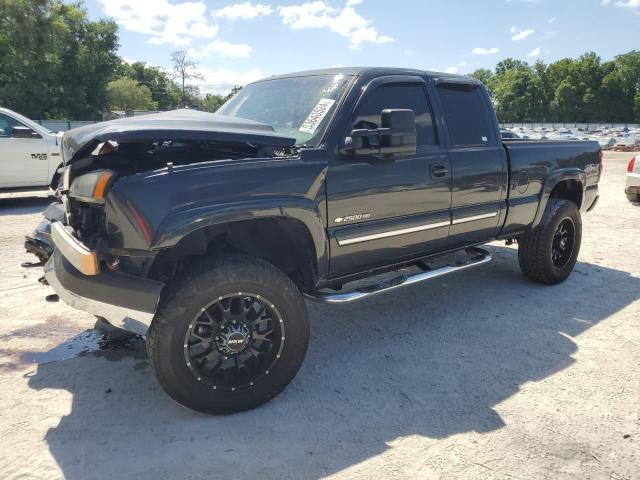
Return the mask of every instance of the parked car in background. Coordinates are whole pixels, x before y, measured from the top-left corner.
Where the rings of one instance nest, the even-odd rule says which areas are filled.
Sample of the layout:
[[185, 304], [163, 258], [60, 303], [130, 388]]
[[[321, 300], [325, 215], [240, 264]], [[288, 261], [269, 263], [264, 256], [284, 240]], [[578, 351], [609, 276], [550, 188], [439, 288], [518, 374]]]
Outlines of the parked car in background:
[[11, 110], [0, 108], [0, 189], [7, 189], [31, 187], [45, 187], [49, 186], [54, 189], [57, 185], [59, 177], [59, 170], [62, 166], [61, 143], [62, 133], [54, 133], [35, 122]]
[[626, 185], [625, 192], [629, 201], [634, 202], [640, 202], [640, 155], [639, 155], [631, 158], [631, 159], [628, 165]]
[[520, 139], [521, 137], [517, 134], [508, 130], [504, 129], [501, 129], [500, 133], [503, 140], [516, 139]]

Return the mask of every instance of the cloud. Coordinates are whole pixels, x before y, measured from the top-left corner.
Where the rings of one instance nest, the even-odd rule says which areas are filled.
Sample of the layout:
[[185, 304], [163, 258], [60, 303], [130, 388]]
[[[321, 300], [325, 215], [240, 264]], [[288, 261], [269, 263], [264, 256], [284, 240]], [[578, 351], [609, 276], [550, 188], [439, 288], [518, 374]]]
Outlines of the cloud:
[[204, 80], [189, 82], [193, 85], [198, 86], [203, 93], [209, 93], [222, 94], [227, 93], [235, 86], [239, 85], [243, 86], [254, 81], [258, 80], [263, 77], [261, 71], [257, 68], [252, 69], [245, 72], [238, 72], [226, 69], [212, 69], [199, 66], [198, 71], [204, 78]]
[[531, 29], [523, 29], [525, 30], [521, 30], [517, 33], [512, 36], [512, 41], [520, 41], [525, 39], [535, 32], [535, 30]]
[[193, 38], [212, 38], [218, 33], [218, 27], [214, 24], [210, 23], [205, 16], [207, 7], [203, 1], [193, 1], [175, 4], [168, 0], [138, 0], [134, 2], [129, 0], [100, 0], [105, 14], [113, 18], [121, 27], [134, 32], [150, 35], [149, 43], [156, 44], [172, 44], [178, 46], [189, 45]]
[[632, 9], [640, 8], [640, 0], [622, 0], [621, 1], [617, 1], [614, 5], [618, 7], [627, 8], [634, 8]]
[[197, 59], [204, 59], [216, 56], [231, 58], [246, 58], [250, 56], [252, 49], [248, 44], [235, 44], [219, 40], [215, 40], [199, 48], [193, 48], [188, 50], [188, 55]]
[[335, 8], [328, 5], [322, 0], [317, 0], [296, 5], [278, 7], [278, 11], [284, 24], [293, 29], [324, 28], [350, 39], [349, 49], [358, 50], [363, 43], [389, 43], [395, 41], [392, 37], [379, 34], [376, 28], [371, 25], [371, 21], [364, 18], [356, 11], [355, 6], [360, 4], [364, 0], [348, 0], [343, 8]]
[[487, 49], [480, 47], [474, 47], [471, 53], [473, 54], [482, 55], [488, 55], [495, 54], [499, 52], [499, 49], [495, 47], [488, 49]]
[[[640, 9], [640, 0], [620, 0], [613, 2], [613, 5], [617, 7], [623, 8], [636, 9]], [[612, 4], [612, 0], [601, 0], [601, 6], [607, 6]]]
[[461, 67], [465, 67], [467, 64], [466, 60], [461, 62], [453, 66], [451, 66], [445, 69], [445, 73], [453, 74], [457, 74], [460, 70]]
[[511, 26], [510, 30], [509, 31], [510, 33], [514, 33], [518, 30], [516, 26]]
[[529, 52], [528, 56], [533, 57], [539, 57], [541, 53], [541, 49], [539, 47], [534, 49], [530, 52]]
[[272, 14], [273, 10], [270, 5], [258, 4], [253, 4], [250, 2], [244, 2], [225, 6], [221, 9], [216, 11], [214, 15], [219, 18], [225, 18], [230, 20], [234, 20], [238, 19], [247, 20], [255, 18], [259, 16], [268, 16]]
[[549, 23], [549, 25], [553, 23], [557, 20], [557, 17], [554, 16], [554, 17], [549, 18], [547, 22], [548, 25]]

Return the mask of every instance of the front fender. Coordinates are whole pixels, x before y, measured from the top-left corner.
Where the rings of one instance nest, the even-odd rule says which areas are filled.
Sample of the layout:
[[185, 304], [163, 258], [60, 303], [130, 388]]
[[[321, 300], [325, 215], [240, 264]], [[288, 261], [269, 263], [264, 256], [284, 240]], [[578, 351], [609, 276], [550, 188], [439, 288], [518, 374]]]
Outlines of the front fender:
[[243, 202], [207, 205], [174, 213], [168, 216], [158, 227], [151, 243], [151, 250], [158, 250], [173, 247], [183, 238], [193, 232], [202, 228], [226, 224], [233, 222], [263, 218], [283, 218], [297, 220], [305, 226], [313, 243], [315, 249], [314, 256], [318, 263], [319, 273], [324, 271], [328, 261], [328, 246], [322, 217], [317, 204], [313, 201], [304, 197], [270, 197], [266, 199]]
[[582, 205], [584, 202], [586, 180], [586, 175], [584, 171], [578, 168], [565, 168], [553, 172], [545, 179], [540, 195], [540, 201], [532, 225], [532, 229], [538, 226], [540, 223], [549, 200], [551, 193], [556, 185], [560, 182], [568, 180], [575, 180], [580, 183], [582, 192]]

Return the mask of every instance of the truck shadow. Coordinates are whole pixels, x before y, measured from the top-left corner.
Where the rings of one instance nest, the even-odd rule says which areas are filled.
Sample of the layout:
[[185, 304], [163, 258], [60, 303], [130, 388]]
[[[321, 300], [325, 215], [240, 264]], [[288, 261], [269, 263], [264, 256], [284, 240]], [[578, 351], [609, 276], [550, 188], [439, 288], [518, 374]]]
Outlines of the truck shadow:
[[582, 262], [567, 282], [552, 288], [530, 283], [519, 274], [515, 249], [493, 246], [494, 263], [348, 306], [334, 307], [311, 305], [312, 335], [308, 358], [289, 388], [270, 403], [253, 411], [222, 417], [209, 417], [192, 413], [174, 404], [158, 385], [146, 361], [133, 358], [117, 361], [89, 356], [40, 365], [28, 382], [33, 389], [65, 389], [73, 394], [71, 412], [45, 434], [51, 453], [68, 479], [105, 478], [111, 476], [149, 478], [319, 478], [342, 470], [385, 452], [398, 437], [417, 436], [440, 439], [462, 432], [489, 432], [506, 425], [493, 407], [518, 392], [523, 384], [541, 380], [572, 365], [577, 347], [572, 339], [640, 298], [640, 280], [629, 273]]
[[49, 204], [55, 201], [55, 198], [48, 196], [46, 191], [44, 192], [35, 192], [31, 194], [22, 194], [19, 196], [12, 196], [0, 195], [0, 217], [6, 215], [28, 215], [44, 211]]

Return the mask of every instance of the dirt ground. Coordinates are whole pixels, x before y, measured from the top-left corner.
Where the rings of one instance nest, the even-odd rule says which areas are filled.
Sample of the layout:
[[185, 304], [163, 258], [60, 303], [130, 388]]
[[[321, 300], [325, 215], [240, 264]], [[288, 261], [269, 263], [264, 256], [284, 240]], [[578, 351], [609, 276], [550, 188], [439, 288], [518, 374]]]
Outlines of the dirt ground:
[[640, 206], [629, 203], [624, 195], [625, 169], [631, 154], [606, 154], [600, 202], [595, 211], [585, 216], [582, 251], [574, 273], [564, 284], [548, 287], [530, 283], [519, 272], [516, 249], [497, 242], [490, 246], [495, 261], [480, 267], [347, 306], [309, 306], [312, 324], [310, 350], [301, 371], [284, 393], [265, 406], [249, 412], [223, 417], [210, 417], [192, 413], [174, 404], [158, 385], [145, 358], [144, 340], [95, 330], [93, 317], [58, 303], [46, 303], [45, 296], [53, 291], [37, 282], [41, 269], [22, 269], [19, 263], [31, 259], [22, 249], [23, 236], [34, 228], [49, 201], [44, 194], [0, 196], [0, 479], [63, 478], [213, 479], [218, 478], [310, 479], [319, 478], [573, 478], [640, 479]]

